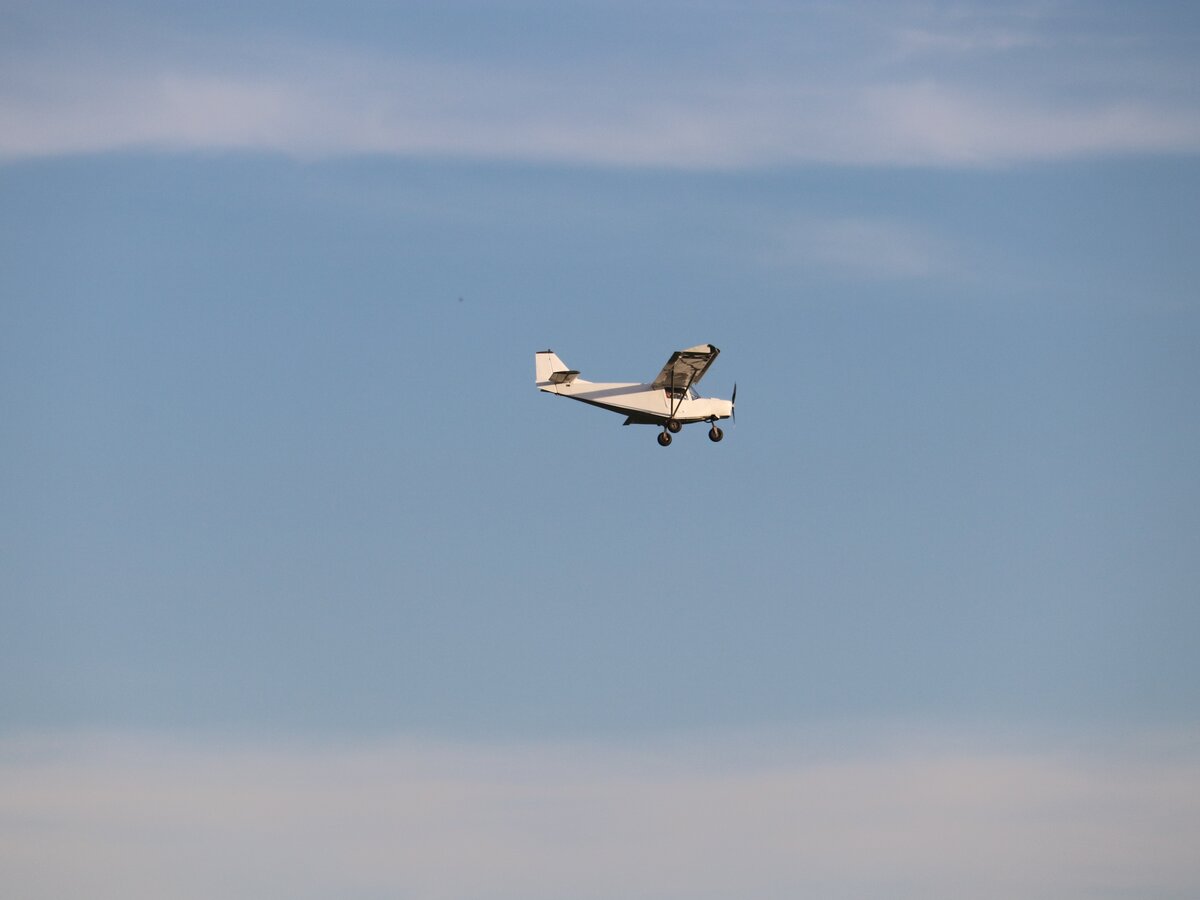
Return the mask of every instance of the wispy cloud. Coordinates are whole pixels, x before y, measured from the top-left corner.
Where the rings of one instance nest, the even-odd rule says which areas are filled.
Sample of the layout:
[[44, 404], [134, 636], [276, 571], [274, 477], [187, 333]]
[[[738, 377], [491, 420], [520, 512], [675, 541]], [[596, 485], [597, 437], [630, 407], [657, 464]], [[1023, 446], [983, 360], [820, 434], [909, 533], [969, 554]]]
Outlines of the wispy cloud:
[[896, 40], [900, 53], [906, 57], [931, 53], [943, 53], [960, 54], [988, 51], [1002, 52], [1046, 45], [1046, 39], [1034, 32], [1005, 27], [992, 28], [974, 26], [964, 30], [932, 30], [916, 27], [903, 27], [897, 32]]
[[859, 95], [867, 118], [889, 137], [886, 151], [880, 150], [875, 162], [893, 161], [913, 164], [988, 165], [1032, 159], [1053, 160], [1092, 156], [1200, 149], [1200, 116], [1151, 103], [1114, 100], [1084, 104], [1049, 98], [1039, 102], [982, 90], [962, 90], [932, 81], [873, 87]]
[[458, 898], [867, 896], [938, 898], [1074, 898], [1126, 892], [1141, 897], [1180, 896], [1200, 890], [1200, 869], [1193, 852], [1200, 838], [1200, 761], [1193, 738], [1101, 754], [1054, 746], [1008, 750], [965, 745], [947, 735], [815, 751], [804, 737], [757, 736], [743, 743], [695, 739], [662, 744], [476, 744], [394, 739], [310, 748], [283, 741], [235, 745], [195, 744], [128, 735], [14, 739], [0, 741], [0, 860], [9, 892], [27, 898], [74, 896], [137, 898], [392, 896]]
[[[872, 17], [818, 7], [784, 20], [751, 6], [739, 20], [738, 38], [725, 41], [715, 22], [690, 50], [647, 41], [632, 48], [576, 37], [575, 53], [468, 54], [452, 49], [381, 48], [294, 34], [256, 41], [216, 34], [180, 42], [167, 31], [107, 47], [104, 34], [11, 47], [0, 73], [0, 158], [151, 148], [245, 149], [308, 156], [371, 154], [541, 161], [594, 165], [729, 168], [817, 163], [978, 166], [1113, 153], [1190, 153], [1200, 150], [1200, 108], [1167, 69], [1134, 84], [1107, 81], [1096, 57], [1113, 51], [1075, 38], [1088, 24], [1059, 18], [1052, 27], [1033, 16], [990, 16], [985, 23], [888, 6]], [[1147, 72], [1160, 65], [1152, 47], [1125, 49], [1122, 65]], [[1033, 58], [996, 70], [997, 61], [1015, 49]], [[1196, 73], [1195, 62], [1183, 57], [1173, 70]]]
[[802, 217], [779, 226], [768, 245], [768, 263], [817, 270], [836, 275], [845, 275], [874, 280], [901, 280], [960, 276], [963, 270], [960, 254], [950, 243], [911, 223], [885, 218], [857, 217], [814, 218]]

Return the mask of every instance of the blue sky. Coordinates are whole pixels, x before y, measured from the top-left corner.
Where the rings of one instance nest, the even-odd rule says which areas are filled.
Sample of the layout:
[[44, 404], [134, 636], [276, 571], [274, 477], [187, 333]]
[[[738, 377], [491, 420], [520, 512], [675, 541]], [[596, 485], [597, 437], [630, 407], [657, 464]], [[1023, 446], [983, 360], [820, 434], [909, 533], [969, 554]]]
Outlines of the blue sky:
[[[0, 9], [0, 474], [0, 845], [23, 896], [212, 896], [203, 847], [228, 859], [235, 896], [473, 897], [630, 896], [1186, 896], [1200, 886], [1190, 851], [1200, 833], [1198, 606], [1200, 523], [1200, 303], [1200, 20], [1179, 4], [324, 4], [14, 3]], [[665, 451], [649, 430], [533, 390], [532, 351], [550, 347], [593, 380], [650, 379], [673, 349], [711, 341], [723, 349], [703, 387], [723, 397], [738, 383], [739, 420], [719, 446], [689, 428]], [[130, 867], [99, 821], [122, 821], [145, 864]], [[855, 846], [880, 846], [867, 866], [852, 864]], [[86, 849], [76, 885], [59, 870]]]

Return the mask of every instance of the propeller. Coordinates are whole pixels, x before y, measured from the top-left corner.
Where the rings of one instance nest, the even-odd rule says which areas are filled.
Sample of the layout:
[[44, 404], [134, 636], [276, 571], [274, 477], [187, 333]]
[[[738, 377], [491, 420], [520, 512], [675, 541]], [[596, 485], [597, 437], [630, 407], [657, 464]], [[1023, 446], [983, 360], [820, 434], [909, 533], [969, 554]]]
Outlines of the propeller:
[[737, 384], [735, 382], [731, 399], [731, 415], [733, 424], [736, 425], [736, 402]]

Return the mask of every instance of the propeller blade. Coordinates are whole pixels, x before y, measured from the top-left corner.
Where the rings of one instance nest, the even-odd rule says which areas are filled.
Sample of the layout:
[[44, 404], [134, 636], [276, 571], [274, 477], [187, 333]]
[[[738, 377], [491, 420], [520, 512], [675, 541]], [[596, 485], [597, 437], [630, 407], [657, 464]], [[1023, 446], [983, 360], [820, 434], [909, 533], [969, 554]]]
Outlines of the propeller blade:
[[736, 404], [737, 384], [735, 382], [731, 399], [731, 414], [733, 423], [736, 425]]

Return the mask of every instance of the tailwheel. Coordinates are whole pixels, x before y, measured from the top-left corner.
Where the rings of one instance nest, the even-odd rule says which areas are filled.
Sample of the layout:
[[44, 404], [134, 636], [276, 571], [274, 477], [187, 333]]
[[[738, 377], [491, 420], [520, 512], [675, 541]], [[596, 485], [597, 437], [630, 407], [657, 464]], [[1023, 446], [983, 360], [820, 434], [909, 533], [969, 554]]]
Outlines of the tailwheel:
[[708, 435], [710, 440], [714, 442], [718, 442], [722, 440], [724, 434], [723, 430], [714, 424], [710, 429]]
[[675, 434], [679, 433], [682, 427], [682, 423], [672, 417], [666, 422], [666, 427], [671, 433]]
[[659, 444], [664, 447], [669, 446], [672, 442], [671, 435], [665, 431], [662, 431], [657, 438]]

